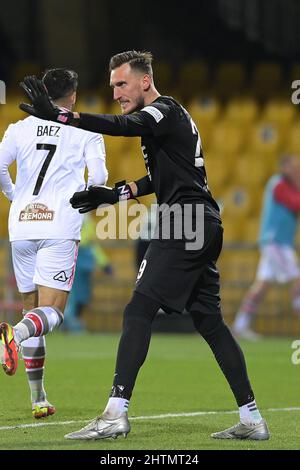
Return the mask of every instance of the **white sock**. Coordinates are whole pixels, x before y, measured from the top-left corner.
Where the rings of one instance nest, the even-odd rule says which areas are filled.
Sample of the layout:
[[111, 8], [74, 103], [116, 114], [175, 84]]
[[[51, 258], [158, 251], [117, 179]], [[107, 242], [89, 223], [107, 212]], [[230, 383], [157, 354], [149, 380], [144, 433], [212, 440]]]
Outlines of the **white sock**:
[[246, 313], [248, 312], [244, 312], [240, 311], [242, 312], [238, 312], [234, 322], [234, 330], [238, 332], [242, 331], [248, 328], [249, 328], [250, 324], [252, 320], [252, 314]]
[[262, 419], [262, 417], [257, 407], [256, 402], [254, 399], [253, 401], [247, 404], [240, 407], [239, 406], [240, 419], [241, 423], [248, 425], [251, 424], [258, 424]]
[[22, 354], [25, 366], [28, 381], [31, 393], [31, 403], [44, 402], [46, 399], [46, 393], [44, 387], [43, 381], [44, 377], [44, 367], [46, 348], [46, 343], [44, 335], [39, 337], [32, 337], [22, 342]]
[[129, 401], [129, 400], [123, 398], [111, 397], [109, 399], [106, 407], [103, 414], [104, 414], [108, 417], [112, 418], [116, 418], [120, 416], [123, 413], [128, 411]]
[[15, 340], [18, 345], [23, 341], [28, 339], [31, 335], [29, 330], [27, 326], [21, 322], [19, 322], [14, 328], [13, 326], [14, 338]]
[[46, 306], [45, 307], [41, 306], [33, 309], [29, 311], [25, 314], [23, 319], [16, 325], [13, 328], [17, 343], [19, 343], [26, 340], [31, 337], [43, 336], [52, 331], [62, 323], [63, 319], [63, 314], [57, 308]]

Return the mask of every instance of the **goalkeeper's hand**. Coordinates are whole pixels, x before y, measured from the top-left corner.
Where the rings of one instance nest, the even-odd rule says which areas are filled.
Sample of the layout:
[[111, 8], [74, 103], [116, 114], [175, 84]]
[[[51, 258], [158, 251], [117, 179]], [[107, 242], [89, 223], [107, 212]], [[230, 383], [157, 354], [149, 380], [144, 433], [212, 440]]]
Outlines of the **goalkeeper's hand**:
[[131, 199], [136, 199], [132, 192], [130, 185], [126, 184], [126, 180], [115, 184], [114, 188], [104, 186], [100, 186], [92, 185], [86, 191], [75, 192], [73, 196], [70, 200], [71, 205], [75, 209], [79, 209], [79, 213], [85, 213], [93, 210], [97, 208], [100, 204], [112, 205], [120, 201]]
[[53, 104], [49, 96], [46, 88], [42, 81], [33, 76], [24, 77], [24, 81], [19, 84], [25, 92], [32, 104], [21, 103], [19, 106], [21, 110], [36, 117], [47, 120], [56, 121], [65, 124], [71, 124], [74, 120], [74, 114], [65, 108], [60, 108]]

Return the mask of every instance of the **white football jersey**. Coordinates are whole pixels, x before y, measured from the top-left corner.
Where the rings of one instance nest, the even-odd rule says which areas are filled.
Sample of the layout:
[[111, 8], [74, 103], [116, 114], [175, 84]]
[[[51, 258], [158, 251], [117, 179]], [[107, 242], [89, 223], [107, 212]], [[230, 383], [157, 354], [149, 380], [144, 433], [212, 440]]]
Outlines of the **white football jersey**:
[[[30, 116], [9, 126], [0, 145], [0, 169], [2, 190], [12, 201], [9, 216], [9, 231], [10, 241], [29, 239], [72, 239], [79, 240], [83, 217], [78, 211], [72, 208], [69, 201], [74, 192], [84, 190], [86, 185], [84, 176], [86, 165], [89, 171], [89, 184], [105, 184], [107, 179], [107, 172], [105, 164], [105, 147], [102, 135]], [[15, 188], [10, 178], [7, 168], [15, 159], [17, 164], [17, 174]]]

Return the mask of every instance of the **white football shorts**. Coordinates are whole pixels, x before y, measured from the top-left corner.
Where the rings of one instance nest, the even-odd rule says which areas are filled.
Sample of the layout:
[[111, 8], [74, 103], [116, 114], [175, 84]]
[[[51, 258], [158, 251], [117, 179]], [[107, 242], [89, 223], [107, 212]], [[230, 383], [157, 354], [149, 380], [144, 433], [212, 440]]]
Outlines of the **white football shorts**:
[[292, 247], [288, 245], [271, 244], [263, 247], [261, 251], [261, 255], [256, 276], [258, 280], [265, 281], [274, 281], [280, 283], [286, 283], [296, 278], [300, 277], [300, 271], [297, 256], [295, 251]]
[[70, 291], [73, 283], [77, 258], [79, 241], [73, 240], [48, 239], [46, 240], [20, 240], [11, 242], [12, 250], [12, 260], [18, 289], [20, 293], [25, 293], [37, 290], [38, 285], [57, 289], [65, 291]]

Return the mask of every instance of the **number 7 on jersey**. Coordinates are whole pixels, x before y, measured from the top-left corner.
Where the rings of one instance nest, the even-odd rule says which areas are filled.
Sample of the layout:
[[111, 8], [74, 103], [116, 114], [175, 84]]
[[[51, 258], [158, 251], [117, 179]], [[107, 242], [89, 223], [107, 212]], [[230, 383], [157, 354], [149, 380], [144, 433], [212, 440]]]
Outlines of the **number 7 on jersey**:
[[38, 195], [40, 190], [46, 173], [52, 159], [55, 153], [57, 146], [52, 144], [37, 144], [36, 148], [38, 149], [36, 150], [48, 150], [48, 153], [42, 167], [37, 179], [35, 187], [33, 193], [33, 195]]

